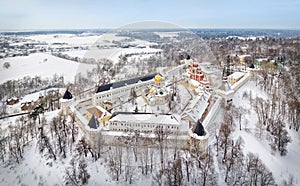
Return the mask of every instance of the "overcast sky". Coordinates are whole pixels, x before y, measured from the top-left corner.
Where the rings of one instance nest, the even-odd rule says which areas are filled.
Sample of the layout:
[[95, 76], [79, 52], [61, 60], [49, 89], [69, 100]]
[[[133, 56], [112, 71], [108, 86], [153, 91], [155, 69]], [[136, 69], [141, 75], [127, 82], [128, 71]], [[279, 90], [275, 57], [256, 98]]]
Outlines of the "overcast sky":
[[300, 0], [200, 0], [117, 0], [19, 0], [0, 0], [0, 30], [44, 29], [74, 29], [97, 28], [117, 28], [135, 22], [150, 21], [158, 21], [167, 22], [178, 25], [181, 27], [196, 28], [271, 28], [300, 29]]

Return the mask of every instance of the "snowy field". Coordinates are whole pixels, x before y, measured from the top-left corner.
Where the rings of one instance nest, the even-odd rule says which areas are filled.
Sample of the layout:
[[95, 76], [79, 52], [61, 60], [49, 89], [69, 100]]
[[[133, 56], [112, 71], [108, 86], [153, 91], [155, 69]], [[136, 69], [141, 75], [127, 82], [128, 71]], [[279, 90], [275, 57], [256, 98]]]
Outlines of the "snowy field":
[[[265, 99], [269, 99], [266, 93], [262, 91], [259, 87], [255, 86], [255, 82], [251, 81], [247, 83], [237, 91], [234, 97], [233, 102], [234, 106], [239, 106], [245, 109], [250, 110], [242, 118], [242, 130], [240, 131], [237, 125], [236, 130], [233, 136], [236, 140], [240, 135], [244, 140], [244, 149], [245, 153], [251, 152], [258, 155], [259, 157], [266, 165], [273, 174], [274, 177], [277, 184], [281, 185], [283, 181], [288, 179], [292, 175], [295, 180], [296, 185], [300, 185], [300, 169], [299, 165], [300, 157], [300, 147], [299, 149], [300, 142], [300, 138], [299, 133], [294, 130], [287, 129], [292, 140], [288, 145], [288, 153], [284, 156], [280, 156], [279, 152], [274, 152], [271, 148], [269, 144], [266, 140], [258, 138], [255, 134], [256, 124], [258, 121], [257, 114], [250, 105], [249, 99], [243, 98], [244, 92], [252, 92], [252, 97], [259, 97]], [[244, 129], [247, 128], [247, 130]]]
[[66, 43], [70, 45], [90, 45], [94, 43], [102, 37], [101, 35], [87, 35], [83, 34], [79, 35], [71, 34], [42, 34], [40, 35], [33, 35], [25, 37], [26, 39], [30, 39], [35, 41], [44, 42], [49, 44], [58, 43]]
[[132, 39], [128, 37], [118, 36], [117, 34], [113, 33], [106, 33], [104, 34], [92, 34], [94, 35], [88, 34], [43, 34], [27, 36], [23, 37], [26, 39], [29, 39], [40, 42], [44, 42], [51, 45], [52, 44], [65, 43], [72, 46], [77, 45], [75, 46], [81, 45], [79, 46], [86, 45], [90, 45], [88, 46], [95, 45], [106, 45], [115, 41], [129, 40], [130, 41], [126, 41], [126, 43], [131, 44], [142, 45], [146, 46], [155, 45], [156, 43], [149, 42], [144, 40], [137, 39], [133, 39], [131, 42], [129, 39]]
[[[154, 53], [161, 52], [161, 49], [151, 48], [149, 47], [158, 44], [143, 40], [120, 36], [114, 33], [107, 33], [102, 35], [88, 35], [60, 34], [58, 35], [56, 34], [38, 35], [28, 36], [24, 38], [30, 39], [41, 42], [46, 42], [54, 48], [60, 47], [77, 46], [85, 46], [89, 47], [89, 50], [72, 50], [63, 52], [61, 53], [66, 54], [71, 57], [88, 58], [93, 58], [96, 60], [105, 58], [114, 61], [116, 64], [119, 60], [121, 55], [123, 56], [128, 54], [133, 55], [142, 59], [148, 58], [154, 54]], [[113, 42], [119, 42], [129, 44], [137, 47], [123, 48], [119, 47]], [[61, 43], [58, 45], [54, 45], [54, 43]]]
[[162, 38], [168, 37], [172, 38], [177, 37], [179, 34], [179, 32], [154, 32], [154, 34], [159, 35], [161, 39]]
[[122, 41], [126, 40], [127, 45], [128, 44], [143, 45], [145, 46], [156, 45], [156, 43], [150, 42], [145, 40], [135, 39], [128, 37], [120, 36], [115, 33], [106, 33], [102, 35], [101, 39], [97, 40], [98, 41], [94, 44], [103, 44], [112, 43], [114, 41]]
[[[103, 49], [93, 48], [89, 50], [76, 50], [65, 52], [62, 54], [66, 54], [72, 57], [89, 58], [93, 58], [96, 60], [105, 58], [111, 60], [115, 63], [119, 62], [120, 56], [123, 56], [127, 54], [131, 54], [136, 58], [144, 59], [147, 58], [151, 57], [154, 53], [161, 52], [161, 49], [157, 49], [146, 47], [148, 48], [120, 48], [117, 47], [113, 48], [107, 48]], [[129, 59], [131, 58], [130, 56]]]
[[[36, 53], [28, 56], [24, 56], [11, 58], [1, 59], [0, 62], [0, 84], [8, 80], [17, 79], [23, 78], [25, 76], [29, 76], [33, 77], [36, 76], [40, 76], [43, 78], [51, 78], [55, 74], [64, 76], [64, 82], [73, 82], [76, 74], [79, 70], [78, 68], [80, 64], [80, 72], [86, 72], [86, 70], [91, 70], [96, 65], [83, 64], [60, 58], [44, 53]], [[11, 66], [7, 69], [3, 68], [3, 62], [9, 62]]]

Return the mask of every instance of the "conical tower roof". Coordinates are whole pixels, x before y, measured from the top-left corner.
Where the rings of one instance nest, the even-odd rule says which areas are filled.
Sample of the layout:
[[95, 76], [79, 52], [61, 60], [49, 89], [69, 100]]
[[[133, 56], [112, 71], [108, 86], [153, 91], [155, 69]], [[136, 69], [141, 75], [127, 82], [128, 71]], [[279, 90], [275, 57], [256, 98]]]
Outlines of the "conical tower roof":
[[205, 135], [205, 131], [203, 126], [201, 122], [198, 120], [196, 126], [195, 131], [194, 129], [194, 133], [198, 135], [199, 136], [204, 136]]
[[93, 114], [88, 124], [89, 127], [95, 129], [97, 129], [99, 126], [99, 122], [95, 117]]
[[72, 99], [73, 97], [71, 93], [70, 93], [68, 89], [67, 89], [65, 93], [64, 94], [63, 99]]

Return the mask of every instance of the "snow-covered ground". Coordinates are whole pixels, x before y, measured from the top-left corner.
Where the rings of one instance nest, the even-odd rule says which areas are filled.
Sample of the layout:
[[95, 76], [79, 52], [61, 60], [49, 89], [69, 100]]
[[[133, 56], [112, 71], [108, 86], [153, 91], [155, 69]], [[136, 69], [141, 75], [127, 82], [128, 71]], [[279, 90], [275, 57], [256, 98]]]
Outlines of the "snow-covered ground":
[[101, 39], [100, 39], [96, 41], [98, 42], [94, 43], [98, 45], [110, 43], [114, 41], [122, 41], [127, 40], [126, 43], [129, 44], [141, 45], [145, 46], [156, 45], [156, 43], [151, 42], [144, 40], [138, 39], [134, 39], [129, 37], [121, 36], [115, 33], [106, 33], [102, 35]]
[[[145, 40], [135, 39], [128, 37], [120, 36], [115, 33], [106, 33], [101, 35], [73, 34], [45, 34], [26, 36], [24, 38], [33, 40], [34, 41], [42, 42], [46, 43], [53, 48], [69, 48], [73, 46], [86, 46], [90, 50], [72, 50], [63, 52], [61, 53], [66, 54], [72, 57], [87, 58], [93, 58], [96, 60], [103, 58], [109, 59], [117, 63], [120, 55], [133, 54], [145, 55], [143, 58], [151, 57], [147, 54], [153, 54], [162, 50], [160, 49], [150, 48], [150, 46], [157, 45], [157, 43], [150, 42]], [[116, 43], [120, 43], [129, 44], [137, 47], [125, 48], [118, 47]], [[166, 32], [164, 35], [168, 35]], [[171, 35], [175, 35], [172, 32]]]
[[[26, 36], [23, 38], [28, 39], [30, 39], [35, 41], [44, 42], [50, 44], [66, 43], [67, 44], [72, 46], [75, 45], [91, 45], [95, 44], [99, 45], [111, 43], [113, 41], [121, 41], [126, 39], [130, 39], [129, 37], [119, 36], [115, 33], [106, 33], [104, 34], [96, 34], [92, 35], [82, 34], [42, 34]], [[150, 42], [143, 40], [135, 39], [132, 41], [130, 41], [126, 43], [133, 44], [138, 44], [147, 46], [155, 44], [155, 43]]]
[[[243, 98], [243, 93], [247, 92], [249, 96], [250, 90], [253, 98], [258, 97], [265, 99], [269, 99], [266, 93], [262, 91], [259, 87], [255, 86], [255, 82], [250, 81], [247, 83], [237, 91], [233, 99], [233, 105], [240, 107], [250, 111], [242, 116], [242, 131], [239, 130], [239, 126], [236, 127], [236, 130], [233, 136], [236, 140], [240, 135], [244, 141], [244, 149], [245, 153], [251, 152], [258, 155], [264, 164], [269, 168], [273, 175], [277, 184], [281, 185], [284, 180], [288, 180], [291, 175], [293, 176], [296, 186], [300, 184], [300, 169], [299, 165], [300, 157], [300, 139], [299, 132], [292, 130], [287, 129], [292, 140], [288, 145], [288, 153], [284, 156], [280, 156], [279, 152], [274, 152], [266, 140], [258, 138], [255, 134], [256, 123], [259, 121], [255, 112], [250, 105], [249, 98]], [[244, 130], [246, 126], [248, 130]]]
[[[24, 78], [22, 77], [29, 76], [33, 77], [36, 76], [40, 76], [43, 78], [51, 78], [55, 74], [64, 76], [64, 82], [73, 82], [76, 74], [79, 71], [84, 73], [88, 70], [90, 70], [95, 67], [95, 65], [83, 64], [68, 60], [56, 57], [49, 54], [43, 53], [37, 53], [27, 56], [15, 57], [11, 58], [1, 59], [0, 62], [0, 84], [8, 80], [17, 79]], [[7, 69], [2, 67], [4, 62], [9, 62], [11, 66]], [[78, 68], [80, 64], [80, 69]]]
[[[110, 59], [116, 63], [120, 60], [119, 56], [123, 55], [122, 56], [130, 54], [135, 56], [139, 55], [140, 59], [148, 58], [154, 54], [154, 53], [161, 52], [161, 49], [152, 48], [149, 46], [158, 45], [155, 43], [143, 40], [120, 36], [114, 33], [107, 33], [100, 36], [91, 36], [79, 35], [65, 34], [57, 35], [53, 34], [45, 35], [38, 35], [30, 36], [26, 37], [37, 41], [46, 42], [50, 45], [55, 48], [56, 46], [50, 44], [57, 43], [65, 43], [68, 45], [78, 45], [82, 46], [85, 45], [89, 47], [89, 50], [72, 50], [63, 52], [61, 53], [66, 54], [72, 57], [87, 58], [93, 58], [96, 60], [104, 58]], [[119, 47], [113, 42], [119, 42], [129, 44], [137, 47], [123, 48]], [[61, 46], [67, 47], [63, 44], [57, 46], [62, 47]]]
[[[119, 62], [120, 56], [123, 56], [127, 54], [131, 54], [134, 57], [138, 59], [143, 59], [151, 57], [154, 53], [161, 52], [161, 49], [149, 48], [150, 47], [142, 48], [135, 48], [137, 47], [129, 48], [122, 48], [116, 47], [114, 48], [102, 48], [104, 49], [93, 48], [89, 50], [75, 50], [71, 51], [63, 52], [63, 54], [66, 54], [72, 57], [89, 58], [93, 58], [96, 60], [104, 58], [112, 60], [115, 63]], [[129, 57], [129, 61], [131, 58], [133, 57]]]
[[[300, 167], [298, 166], [300, 149], [299, 147], [300, 143], [299, 133], [289, 129], [288, 131], [293, 141], [288, 146], [288, 152], [286, 156], [280, 156], [278, 152], [272, 151], [267, 141], [263, 139], [258, 138], [255, 132], [257, 117], [255, 112], [251, 106], [249, 99], [243, 96], [246, 91], [249, 96], [250, 91], [253, 98], [258, 96], [264, 99], [268, 99], [268, 95], [255, 85], [254, 81], [249, 81], [235, 93], [233, 100], [233, 104], [248, 110], [242, 117], [242, 130], [240, 131], [238, 126], [237, 126], [232, 138], [237, 139], [240, 135], [244, 140], [244, 147], [243, 149], [245, 153], [251, 152], [259, 156], [263, 163], [269, 168], [273, 175], [277, 184], [281, 186], [284, 180], [288, 180], [290, 176], [293, 176], [295, 185], [299, 185]], [[69, 163], [71, 156], [69, 156], [65, 159], [52, 160], [40, 155], [36, 145], [36, 139], [34, 139], [25, 147], [24, 158], [19, 165], [8, 165], [4, 164], [0, 165], [1, 174], [0, 175], [0, 179], [1, 185], [18, 185], [22, 184], [31, 185], [37, 185], [40, 183], [44, 185], [59, 185], [63, 182], [66, 168], [70, 167]], [[117, 183], [111, 180], [110, 176], [108, 174], [108, 169], [105, 157], [95, 162], [91, 159], [87, 158], [88, 168], [88, 172], [92, 175], [89, 181], [89, 185], [122, 185], [124, 182]], [[152, 185], [152, 176], [140, 176], [136, 178], [134, 184], [138, 185], [141, 184]], [[1, 121], [1, 129], [4, 129], [13, 124], [16, 118], [8, 118]], [[46, 111], [45, 116], [49, 122], [58, 112], [59, 111], [47, 112]], [[36, 93], [24, 97], [24, 99], [29, 100], [38, 95], [40, 93]], [[222, 120], [221, 113], [216, 115], [216, 120]], [[223, 184], [222, 179], [220, 179], [218, 184]], [[141, 100], [137, 100], [138, 103], [143, 101]], [[133, 105], [130, 109], [134, 109]]]
[[39, 35], [33, 35], [24, 37], [27, 39], [30, 39], [35, 41], [44, 42], [49, 44], [58, 43], [66, 43], [70, 45], [90, 45], [94, 43], [102, 37], [101, 35], [88, 35], [84, 34], [80, 35], [70, 34], [43, 34]]
[[83, 58], [86, 54], [88, 51], [89, 50], [70, 50], [72, 51], [62, 52], [62, 54], [66, 54], [70, 56], [71, 57], [76, 57]]
[[172, 38], [177, 37], [179, 34], [179, 32], [154, 32], [154, 34], [159, 35], [161, 39], [162, 38], [168, 37]]
[[[251, 106], [248, 98], [243, 97], [244, 92], [251, 93], [252, 98], [259, 97], [265, 99], [269, 99], [267, 94], [257, 87], [254, 82], [249, 81], [236, 92], [233, 99], [233, 104], [238, 107], [246, 108], [247, 112], [242, 116], [242, 130], [240, 131], [238, 125], [233, 135], [234, 140], [241, 136], [244, 140], [244, 149], [245, 154], [251, 152], [258, 155], [261, 160], [269, 168], [273, 175], [277, 184], [280, 185], [292, 175], [293, 176], [295, 185], [300, 185], [300, 169], [299, 165], [300, 155], [300, 137], [299, 132], [287, 129], [292, 140], [288, 145], [288, 153], [284, 156], [280, 156], [278, 152], [274, 152], [268, 143], [264, 138], [260, 138], [255, 134], [256, 130], [257, 116], [255, 112]], [[148, 58], [161, 50], [148, 47], [156, 43], [118, 36], [113, 33], [108, 34], [96, 35], [55, 34], [26, 36], [27, 39], [31, 39], [36, 41], [45, 42], [54, 47], [53, 43], [66, 43], [62, 45], [76, 46], [81, 45], [92, 46], [90, 50], [77, 50], [62, 52], [73, 57], [102, 59], [100, 58], [106, 58], [110, 59], [117, 63], [120, 55], [133, 54], [128, 61]], [[25, 147], [23, 156], [25, 157], [20, 163], [20, 165], [14, 165], [0, 164], [0, 185], [37, 185], [40, 183], [43, 185], [61, 185], [65, 174], [65, 169], [69, 166], [70, 156], [66, 159], [59, 159], [55, 161], [42, 156], [38, 153], [36, 138]], [[8, 80], [17, 79], [27, 76], [40, 76], [43, 78], [51, 78], [55, 74], [64, 76], [65, 82], [73, 82], [75, 73], [93, 69], [94, 65], [83, 64], [68, 60], [56, 57], [46, 53], [36, 53], [28, 56], [0, 59], [0, 84]], [[88, 170], [91, 175], [88, 185], [116, 185], [107, 173], [108, 169], [106, 159], [104, 158], [95, 162], [88, 158]], [[133, 48], [104, 48], [98, 49], [95, 45], [108, 45], [113, 43], [113, 41], [121, 41], [127, 39], [132, 39], [128, 43], [142, 45], [146, 48], [131, 47]], [[13, 109], [19, 109], [21, 102], [36, 100], [41, 91], [33, 94], [27, 95], [18, 103], [8, 108]], [[185, 91], [181, 99], [181, 103], [176, 110], [180, 111], [185, 104], [190, 99], [190, 95], [183, 86], [178, 86], [179, 91]], [[138, 110], [144, 110], [148, 112], [155, 112], [156, 107], [144, 107], [145, 103], [142, 97], [137, 98]], [[7, 129], [9, 125], [14, 125], [16, 117], [4, 119], [0, 121], [0, 129]], [[151, 185], [152, 176], [139, 176], [139, 180], [136, 180], [135, 184]], [[128, 111], [133, 111], [136, 107], [130, 102], [123, 105], [118, 109]], [[161, 32], [156, 32], [161, 37], [176, 37], [179, 33]], [[57, 115], [58, 111], [44, 113], [48, 123], [53, 117]], [[221, 122], [223, 114], [222, 110], [220, 110], [214, 121]], [[127, 72], [137, 73], [137, 68], [126, 67]], [[11, 66], [7, 69], [3, 68], [3, 62], [9, 62]], [[214, 125], [209, 131], [218, 130], [218, 125]], [[256, 39], [249, 37], [239, 37], [239, 39]], [[160, 110], [168, 110], [161, 107]]]
[[[64, 178], [65, 174], [67, 168], [70, 167], [69, 163], [72, 156], [70, 155], [65, 159], [58, 157], [59, 158], [55, 161], [44, 156], [40, 154], [37, 145], [37, 139], [34, 139], [28, 143], [24, 149], [24, 159], [20, 161], [20, 164], [16, 164], [10, 165], [6, 163], [4, 164], [0, 164], [0, 168], [1, 172], [0, 177], [0, 185], [54, 185], [60, 185], [64, 182]], [[87, 160], [88, 168], [87, 166], [88, 171], [91, 175], [91, 178], [89, 180], [89, 185], [114, 185], [116, 184], [112, 181], [107, 173], [107, 168], [103, 158], [96, 162], [88, 158]], [[3, 131], [9, 125], [14, 125], [14, 120], [18, 117], [14, 117], [5, 119], [2, 124], [6, 124], [0, 126]], [[52, 118], [56, 116], [60, 110], [45, 113], [45, 118], [47, 118], [48, 125]]]
[[[49, 91], [58, 90], [61, 95], [63, 95], [66, 90], [65, 88], [51, 88], [44, 90], [40, 91], [25, 95], [26, 96], [22, 97], [18, 103], [11, 105], [7, 105], [8, 108], [7, 111], [10, 114], [16, 113], [20, 113], [21, 111], [21, 105], [22, 103], [31, 102], [37, 101], [40, 96], [45, 96]], [[26, 110], [25, 112], [27, 112]]]

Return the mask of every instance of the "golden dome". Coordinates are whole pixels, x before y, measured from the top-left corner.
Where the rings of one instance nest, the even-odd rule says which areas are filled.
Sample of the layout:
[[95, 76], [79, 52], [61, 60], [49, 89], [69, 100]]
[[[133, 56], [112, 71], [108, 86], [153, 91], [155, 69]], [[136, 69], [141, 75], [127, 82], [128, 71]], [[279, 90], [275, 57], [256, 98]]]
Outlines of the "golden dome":
[[149, 91], [150, 94], [153, 94], [153, 90], [154, 91], [152, 87]]
[[154, 78], [155, 82], [158, 83], [162, 82], [163, 79], [162, 76], [161, 77], [158, 73]]

